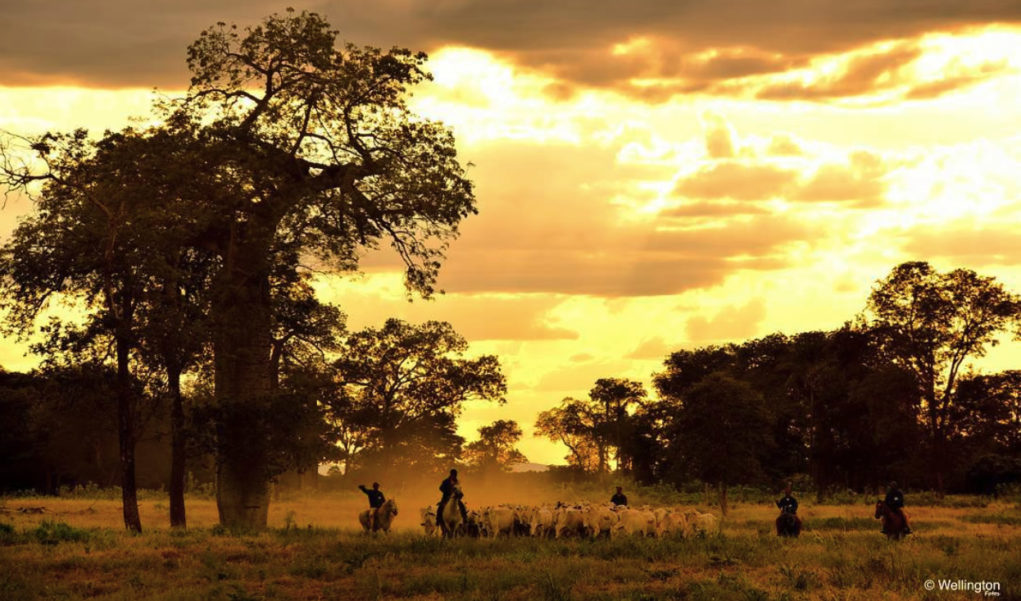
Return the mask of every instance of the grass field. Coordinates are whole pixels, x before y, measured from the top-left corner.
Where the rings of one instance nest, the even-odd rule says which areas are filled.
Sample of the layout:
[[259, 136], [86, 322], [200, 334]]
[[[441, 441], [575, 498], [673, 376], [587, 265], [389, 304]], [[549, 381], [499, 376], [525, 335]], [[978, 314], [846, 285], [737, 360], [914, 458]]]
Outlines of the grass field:
[[[901, 543], [886, 541], [871, 516], [872, 505], [802, 505], [807, 529], [799, 540], [779, 540], [770, 531], [775, 509], [762, 504], [739, 503], [723, 522], [723, 536], [691, 539], [542, 540], [518, 539], [441, 541], [418, 534], [418, 503], [402, 503], [395, 534], [373, 537], [355, 531], [354, 513], [364, 505], [364, 497], [339, 494], [279, 500], [271, 506], [269, 531], [234, 537], [216, 527], [215, 503], [207, 499], [189, 499], [189, 531], [167, 531], [166, 500], [149, 494], [140, 501], [145, 534], [133, 536], [121, 529], [119, 502], [107, 499], [7, 498], [0, 501], [0, 600], [65, 599], [251, 600], [274, 599], [372, 599], [543, 600], [628, 599], [741, 600], [976, 599], [984, 596], [972, 592], [925, 590], [926, 579], [999, 582], [1001, 599], [1021, 599], [1021, 507], [994, 503], [984, 507], [912, 507], [911, 512], [916, 535]], [[42, 514], [20, 512], [33, 506], [46, 508]]]

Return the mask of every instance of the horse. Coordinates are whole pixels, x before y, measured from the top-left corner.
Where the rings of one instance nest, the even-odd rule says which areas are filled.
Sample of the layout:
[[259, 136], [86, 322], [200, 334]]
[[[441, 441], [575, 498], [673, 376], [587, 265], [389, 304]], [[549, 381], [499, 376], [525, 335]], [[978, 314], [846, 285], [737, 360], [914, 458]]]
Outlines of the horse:
[[460, 510], [461, 500], [463, 497], [463, 492], [459, 486], [455, 486], [454, 490], [450, 497], [443, 507], [440, 524], [444, 538], [451, 538], [457, 535], [464, 525], [464, 520]]
[[890, 508], [884, 501], [879, 500], [876, 505], [874, 517], [881, 520], [882, 526], [882, 532], [889, 538], [895, 540], [901, 540], [907, 533], [907, 523], [902, 513]]
[[786, 512], [782, 512], [776, 519], [775, 524], [777, 535], [781, 537], [798, 537], [800, 533], [802, 525], [801, 520], [794, 514]]
[[369, 509], [362, 511], [359, 515], [359, 521], [366, 533], [370, 531], [375, 532], [381, 531], [388, 533], [394, 518], [398, 513], [398, 509], [395, 500], [391, 498], [376, 510], [376, 520], [370, 525], [370, 517], [373, 510]]

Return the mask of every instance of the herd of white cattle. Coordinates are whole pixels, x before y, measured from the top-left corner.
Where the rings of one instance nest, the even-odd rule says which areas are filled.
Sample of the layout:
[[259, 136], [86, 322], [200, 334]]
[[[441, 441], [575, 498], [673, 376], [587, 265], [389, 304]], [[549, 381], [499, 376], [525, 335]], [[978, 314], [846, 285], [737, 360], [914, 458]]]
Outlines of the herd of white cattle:
[[[686, 537], [719, 533], [720, 525], [717, 516], [687, 507], [632, 507], [584, 503], [572, 504], [558, 504], [537, 506], [501, 505], [468, 511], [468, 522], [459, 527], [455, 535], [486, 537], [511, 536], [529, 536], [543, 538], [618, 536], [626, 535], [660, 537]], [[423, 529], [428, 536], [440, 535], [440, 528], [436, 523], [436, 506], [429, 506], [420, 510]]]

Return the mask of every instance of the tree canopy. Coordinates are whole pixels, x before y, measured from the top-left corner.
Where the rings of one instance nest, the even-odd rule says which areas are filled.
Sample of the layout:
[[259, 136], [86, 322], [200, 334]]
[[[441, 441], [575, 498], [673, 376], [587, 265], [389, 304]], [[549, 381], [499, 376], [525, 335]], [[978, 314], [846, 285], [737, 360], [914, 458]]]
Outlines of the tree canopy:
[[468, 463], [486, 472], [507, 471], [515, 464], [527, 462], [526, 456], [515, 447], [520, 440], [523, 432], [515, 420], [497, 420], [487, 426], [479, 427], [479, 439], [468, 444], [465, 450], [465, 457]]
[[947, 453], [947, 444], [952, 432], [961, 376], [969, 361], [984, 355], [988, 348], [997, 344], [999, 336], [1014, 331], [1021, 322], [1021, 298], [1005, 289], [995, 278], [980, 275], [969, 269], [957, 269], [942, 274], [925, 262], [908, 262], [895, 267], [886, 278], [877, 283], [868, 300], [864, 321], [875, 330], [882, 351], [888, 359], [914, 376], [929, 436], [937, 487], [943, 489], [943, 467], [952, 459]]
[[347, 391], [341, 419], [357, 424], [358, 429], [369, 433], [364, 441], [363, 461], [412, 464], [425, 458], [446, 456], [449, 462], [458, 455], [463, 441], [456, 433], [456, 420], [467, 401], [505, 402], [506, 384], [498, 359], [490, 354], [471, 358], [463, 356], [468, 349], [467, 341], [455, 332], [449, 323], [432, 321], [417, 326], [397, 319], [388, 319], [381, 328], [368, 328], [348, 335], [339, 351], [340, 357], [334, 363], [340, 383]]

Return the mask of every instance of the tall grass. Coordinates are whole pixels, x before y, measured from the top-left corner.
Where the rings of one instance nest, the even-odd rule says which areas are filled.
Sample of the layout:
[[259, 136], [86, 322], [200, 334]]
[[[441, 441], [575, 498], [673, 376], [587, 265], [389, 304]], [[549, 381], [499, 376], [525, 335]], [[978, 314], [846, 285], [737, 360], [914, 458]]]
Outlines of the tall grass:
[[915, 536], [897, 544], [878, 533], [878, 523], [857, 505], [823, 508], [798, 540], [779, 539], [771, 533], [772, 508], [750, 506], [738, 509], [724, 523], [724, 535], [694, 538], [646, 538], [537, 540], [525, 538], [438, 540], [405, 530], [388, 536], [366, 536], [349, 529], [318, 527], [281, 527], [245, 536], [204, 527], [180, 531], [152, 529], [137, 537], [120, 528], [84, 528], [73, 520], [93, 517], [67, 508], [68, 521], [0, 522], [0, 599], [14, 601], [34, 599], [151, 599], [156, 601], [314, 599], [572, 600], [754, 600], [931, 599], [952, 597], [926, 593], [922, 585], [929, 578], [999, 581], [1007, 589], [1001, 598], [1010, 598], [1021, 581], [1021, 527], [1014, 520], [1016, 509], [934, 508], [920, 512]]

